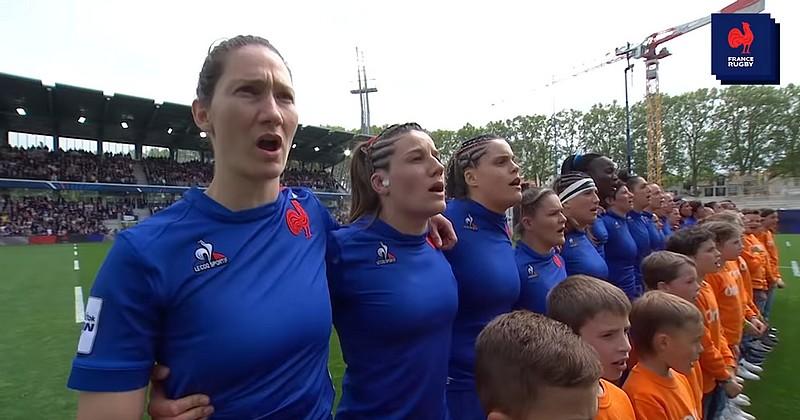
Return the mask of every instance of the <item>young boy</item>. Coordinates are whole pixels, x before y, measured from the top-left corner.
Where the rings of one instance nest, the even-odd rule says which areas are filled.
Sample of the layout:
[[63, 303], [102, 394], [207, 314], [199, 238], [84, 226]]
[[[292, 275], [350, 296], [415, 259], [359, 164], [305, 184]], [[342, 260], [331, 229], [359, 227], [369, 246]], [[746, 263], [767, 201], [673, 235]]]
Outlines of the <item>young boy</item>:
[[[659, 251], [651, 254], [643, 260], [641, 268], [644, 282], [647, 290], [659, 290], [682, 298], [688, 302], [695, 304], [700, 287], [694, 261], [687, 256], [668, 251]], [[686, 376], [690, 384], [698, 414], [703, 414], [703, 375], [700, 363], [695, 363], [690, 371]]]
[[630, 318], [631, 326], [630, 335], [640, 359], [638, 363], [634, 366], [623, 387], [632, 402], [637, 419], [668, 419], [695, 420], [700, 419], [689, 382], [683, 374], [688, 374], [702, 350], [701, 341], [704, 329], [701, 314], [696, 307], [682, 298], [659, 291], [649, 291], [634, 302]]
[[745, 227], [744, 245], [742, 255], [747, 264], [752, 281], [753, 291], [753, 299], [761, 314], [768, 320], [768, 315], [764, 312], [766, 304], [769, 286], [767, 278], [767, 272], [768, 256], [765, 246], [760, 242], [756, 236], [760, 229], [762, 223], [760, 214], [758, 210], [743, 210], [742, 213], [744, 217]]
[[479, 398], [489, 420], [560, 419], [593, 419], [597, 412], [597, 386], [602, 370], [595, 351], [570, 330], [566, 325], [541, 315], [526, 311], [516, 311], [498, 316], [483, 329], [476, 340], [476, 381]]
[[704, 322], [706, 329], [703, 339], [703, 350], [700, 360], [703, 377], [703, 397], [704, 419], [715, 419], [720, 417], [727, 402], [725, 395], [732, 398], [741, 393], [741, 386], [736, 382], [734, 373], [737, 363], [723, 335], [719, 317], [719, 307], [712, 289], [708, 282], [704, 281], [706, 275], [719, 271], [721, 267], [720, 254], [716, 247], [713, 234], [701, 226], [695, 226], [675, 233], [667, 242], [667, 250], [688, 256], [695, 262], [700, 288], [695, 304], [704, 316]]
[[626, 368], [631, 347], [626, 333], [630, 326], [629, 317], [631, 306], [629, 299], [619, 288], [607, 282], [586, 275], [572, 275], [563, 281], [550, 291], [547, 300], [547, 311], [548, 316], [568, 326], [596, 351], [603, 368], [598, 399], [598, 413], [594, 420], [634, 420], [635, 416], [632, 405], [625, 392], [612, 383], [619, 380]]

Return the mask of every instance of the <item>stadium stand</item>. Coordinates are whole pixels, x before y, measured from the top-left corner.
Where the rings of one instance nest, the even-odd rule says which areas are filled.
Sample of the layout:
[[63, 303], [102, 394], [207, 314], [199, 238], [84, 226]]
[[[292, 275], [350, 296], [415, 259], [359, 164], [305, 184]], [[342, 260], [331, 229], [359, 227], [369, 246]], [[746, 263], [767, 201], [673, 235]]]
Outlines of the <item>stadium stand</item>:
[[[38, 80], [0, 73], [0, 233], [8, 244], [10, 237], [42, 236], [81, 241], [80, 236], [104, 234], [143, 219], [176, 201], [188, 187], [209, 185], [213, 174], [213, 154], [209, 140], [194, 124], [189, 106], [119, 94], [107, 95], [101, 91], [59, 84], [47, 86]], [[359, 135], [312, 126], [300, 125], [296, 133], [283, 183], [288, 186], [304, 186], [312, 188], [340, 221], [346, 220], [346, 191], [333, 173], [343, 174], [344, 150], [363, 138]], [[45, 144], [10, 144], [10, 132], [16, 136], [35, 135], [45, 139]], [[163, 148], [166, 157], [152, 157], [145, 152], [148, 146]], [[130, 154], [113, 154], [115, 144], [127, 147]], [[76, 139], [88, 150], [76, 150], [66, 141]], [[40, 238], [34, 243], [51, 243], [52, 239]]]

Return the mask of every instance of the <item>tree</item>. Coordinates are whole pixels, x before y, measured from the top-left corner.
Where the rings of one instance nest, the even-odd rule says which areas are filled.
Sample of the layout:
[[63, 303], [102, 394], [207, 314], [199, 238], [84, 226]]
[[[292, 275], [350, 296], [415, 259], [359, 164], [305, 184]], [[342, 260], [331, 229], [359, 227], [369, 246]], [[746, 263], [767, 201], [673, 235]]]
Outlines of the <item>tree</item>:
[[780, 136], [782, 119], [778, 116], [788, 105], [786, 99], [779, 90], [772, 87], [762, 86], [733, 86], [724, 90], [721, 96], [722, 100], [718, 115], [718, 121], [725, 153], [727, 167], [741, 174], [750, 174], [765, 169], [773, 153], [773, 140], [776, 136]]
[[583, 147], [588, 152], [595, 152], [607, 155], [623, 168], [627, 160], [625, 126], [625, 110], [614, 101], [611, 105], [595, 104], [588, 112], [583, 115], [581, 130], [583, 134]]
[[709, 178], [713, 176], [720, 162], [719, 148], [721, 135], [719, 128], [715, 127], [714, 121], [718, 118], [717, 108], [719, 95], [716, 89], [700, 89], [696, 91], [672, 97], [665, 98], [663, 102], [663, 127], [665, 151], [665, 160], [673, 173], [690, 186], [694, 192], [701, 178]]
[[779, 128], [775, 130], [773, 139], [775, 159], [773, 163], [770, 167], [770, 176], [782, 176], [800, 177], [800, 87], [796, 85], [791, 84], [781, 90], [781, 94], [784, 96], [783, 101], [786, 107], [781, 110], [773, 110], [779, 113], [778, 118], [780, 118]]

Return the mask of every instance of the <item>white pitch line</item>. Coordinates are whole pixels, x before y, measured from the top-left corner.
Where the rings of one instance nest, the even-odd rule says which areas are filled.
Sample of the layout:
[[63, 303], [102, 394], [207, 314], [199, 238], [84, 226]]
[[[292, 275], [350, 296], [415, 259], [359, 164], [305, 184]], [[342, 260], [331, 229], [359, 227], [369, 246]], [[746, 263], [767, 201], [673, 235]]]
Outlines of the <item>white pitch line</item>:
[[786, 241], [785, 243], [786, 247], [791, 247], [791, 243], [790, 241]]
[[85, 312], [84, 305], [82, 287], [77, 285], [74, 289], [75, 303], [75, 322], [80, 323], [84, 322], [84, 316]]
[[79, 266], [79, 260], [75, 259], [77, 260], [74, 260], [74, 270], [76, 271], [80, 269]]
[[74, 256], [77, 256], [78, 254], [77, 250], [74, 251]]
[[800, 266], [797, 261], [793, 261], [795, 260], [791, 261], [791, 265], [794, 277], [796, 277], [800, 278]]

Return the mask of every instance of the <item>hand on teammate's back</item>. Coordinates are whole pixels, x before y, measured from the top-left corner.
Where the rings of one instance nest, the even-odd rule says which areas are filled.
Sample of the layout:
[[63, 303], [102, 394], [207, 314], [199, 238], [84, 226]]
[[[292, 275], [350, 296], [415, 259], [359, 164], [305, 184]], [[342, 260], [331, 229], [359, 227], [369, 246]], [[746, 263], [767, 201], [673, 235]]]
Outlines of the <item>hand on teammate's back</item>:
[[194, 394], [175, 400], [171, 400], [166, 397], [163, 383], [169, 375], [169, 367], [161, 365], [156, 365], [153, 369], [151, 375], [151, 381], [150, 396], [148, 406], [148, 413], [150, 417], [156, 420], [204, 420], [214, 413], [214, 408], [210, 404], [209, 397], [203, 394]]

